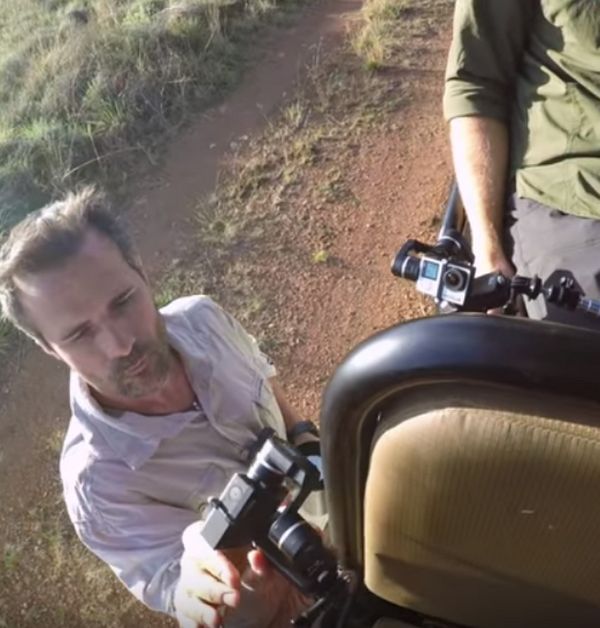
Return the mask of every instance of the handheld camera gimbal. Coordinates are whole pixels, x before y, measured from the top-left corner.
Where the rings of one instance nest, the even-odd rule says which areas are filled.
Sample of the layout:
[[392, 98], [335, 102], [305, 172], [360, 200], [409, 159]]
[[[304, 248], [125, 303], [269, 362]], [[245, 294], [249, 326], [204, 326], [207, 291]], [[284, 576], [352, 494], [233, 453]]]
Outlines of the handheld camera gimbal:
[[600, 317], [600, 301], [588, 298], [576, 288], [573, 278], [562, 277], [558, 284], [544, 286], [540, 277], [515, 276], [509, 279], [497, 271], [476, 277], [473, 256], [466, 239], [457, 230], [450, 230], [443, 234], [435, 245], [428, 245], [416, 240], [409, 240], [401, 247], [392, 264], [392, 274], [415, 282], [417, 290], [431, 297], [439, 304], [461, 311], [484, 312], [490, 309], [503, 308], [504, 313], [516, 313], [518, 296], [534, 299], [543, 293], [547, 302], [572, 310], [579, 309]]
[[275, 435], [274, 430], [266, 429], [259, 436], [255, 449], [257, 452], [247, 474], [236, 473], [218, 498], [211, 498], [211, 507], [201, 533], [210, 546], [216, 549], [238, 548], [250, 545], [261, 549], [276, 568], [304, 594], [317, 600], [312, 606], [292, 623], [297, 626], [311, 626], [315, 620], [335, 606], [336, 621], [340, 626], [352, 595], [353, 579], [351, 574], [340, 569], [335, 556], [324, 544], [319, 533], [297, 511], [311, 492], [319, 488], [319, 472], [301, 453]]

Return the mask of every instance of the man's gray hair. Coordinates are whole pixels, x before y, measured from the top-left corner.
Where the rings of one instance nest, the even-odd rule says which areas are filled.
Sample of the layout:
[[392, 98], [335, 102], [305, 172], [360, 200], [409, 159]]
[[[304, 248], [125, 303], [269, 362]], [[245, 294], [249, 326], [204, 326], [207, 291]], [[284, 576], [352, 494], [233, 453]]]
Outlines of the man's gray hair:
[[91, 228], [111, 240], [117, 246], [128, 265], [146, 279], [143, 267], [135, 245], [117, 217], [112, 211], [105, 197], [92, 186], [87, 186], [76, 192], [68, 194], [63, 200], [57, 201], [29, 214], [13, 228], [0, 250], [0, 304], [3, 316], [29, 336], [45, 345], [45, 341], [27, 319], [19, 298], [19, 292], [15, 282], [16, 278], [61, 266], [80, 250], [86, 234]]

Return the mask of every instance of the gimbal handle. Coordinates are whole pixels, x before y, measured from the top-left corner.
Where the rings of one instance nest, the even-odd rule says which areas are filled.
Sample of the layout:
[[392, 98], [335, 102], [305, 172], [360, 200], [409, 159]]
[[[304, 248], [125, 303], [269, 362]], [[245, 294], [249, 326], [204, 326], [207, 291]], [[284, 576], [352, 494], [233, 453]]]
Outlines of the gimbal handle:
[[568, 309], [582, 309], [600, 315], [600, 303], [591, 299], [586, 299], [581, 291], [577, 288], [572, 278], [562, 277], [558, 284], [554, 284], [544, 287], [542, 281], [538, 276], [530, 277], [517, 275], [509, 279], [500, 273], [496, 272], [476, 277], [464, 304], [460, 309], [464, 311], [475, 311], [479, 312], [502, 307], [506, 313], [513, 313], [516, 307], [516, 301], [519, 296], [524, 296], [533, 300], [543, 293], [547, 301], [561, 307]]

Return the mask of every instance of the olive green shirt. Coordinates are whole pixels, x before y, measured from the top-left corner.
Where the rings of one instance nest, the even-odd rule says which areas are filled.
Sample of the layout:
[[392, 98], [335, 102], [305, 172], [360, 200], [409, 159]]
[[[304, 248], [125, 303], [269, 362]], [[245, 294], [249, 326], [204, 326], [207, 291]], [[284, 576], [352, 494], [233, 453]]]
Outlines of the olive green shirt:
[[489, 116], [510, 123], [511, 153], [511, 169], [519, 196], [529, 198], [569, 213], [587, 217], [600, 217], [600, 0], [456, 0], [453, 37], [448, 61], [444, 99], [444, 112], [446, 119], [464, 116]]

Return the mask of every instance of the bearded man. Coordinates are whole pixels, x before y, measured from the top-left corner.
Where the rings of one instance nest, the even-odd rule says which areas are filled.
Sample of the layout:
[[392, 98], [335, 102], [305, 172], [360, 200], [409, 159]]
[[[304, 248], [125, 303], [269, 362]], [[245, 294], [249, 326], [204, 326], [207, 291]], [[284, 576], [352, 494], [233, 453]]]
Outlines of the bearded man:
[[263, 554], [243, 548], [228, 553], [214, 551], [203, 542], [198, 527], [210, 496], [219, 495], [234, 473], [247, 471], [248, 451], [263, 428], [269, 427], [295, 445], [307, 444], [318, 454], [318, 431], [290, 406], [275, 378], [275, 368], [239, 323], [206, 296], [186, 296], [157, 311], [142, 263], [133, 243], [101, 196], [89, 187], [27, 216], [11, 233], [0, 251], [0, 300], [4, 315], [48, 353], [70, 367], [70, 401], [72, 416], [62, 451], [60, 469], [67, 509], [79, 539], [108, 565], [135, 596], [150, 607], [176, 617], [184, 627], [225, 625], [262, 628], [287, 625], [305, 602], [268, 564]]

